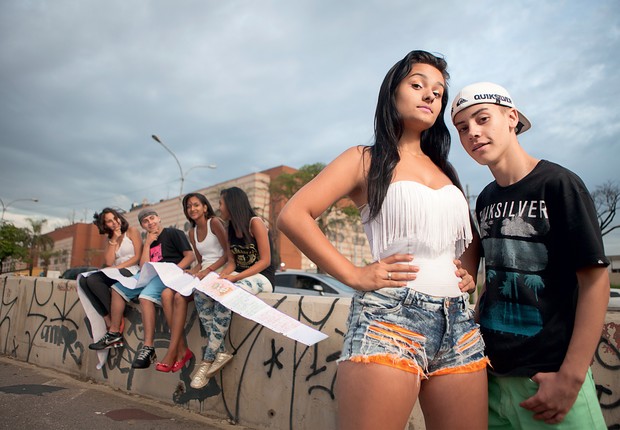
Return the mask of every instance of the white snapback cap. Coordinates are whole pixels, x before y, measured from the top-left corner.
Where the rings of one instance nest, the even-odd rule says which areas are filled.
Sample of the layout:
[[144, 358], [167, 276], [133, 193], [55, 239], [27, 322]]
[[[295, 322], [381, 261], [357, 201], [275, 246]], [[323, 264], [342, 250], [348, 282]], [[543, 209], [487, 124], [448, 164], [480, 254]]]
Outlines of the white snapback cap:
[[[516, 108], [512, 98], [506, 89], [499, 85], [488, 82], [479, 82], [464, 87], [455, 97], [452, 103], [451, 114], [451, 118], [453, 123], [456, 115], [463, 110], [471, 106], [479, 104], [495, 104], [511, 108]], [[531, 128], [531, 123], [518, 109], [519, 123], [516, 129], [516, 134], [522, 133]]]

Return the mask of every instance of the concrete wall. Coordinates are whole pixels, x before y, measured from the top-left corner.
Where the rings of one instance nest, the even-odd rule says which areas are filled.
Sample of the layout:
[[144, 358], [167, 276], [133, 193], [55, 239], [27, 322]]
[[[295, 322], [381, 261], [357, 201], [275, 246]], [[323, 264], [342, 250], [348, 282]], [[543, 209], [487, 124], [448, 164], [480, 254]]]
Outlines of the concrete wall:
[[[152, 368], [141, 370], [131, 369], [131, 362], [143, 339], [143, 328], [138, 310], [130, 307], [125, 327], [126, 348], [110, 353], [106, 367], [96, 370], [96, 354], [88, 349], [90, 338], [84, 312], [78, 300], [75, 282], [57, 279], [2, 276], [0, 280], [0, 354], [82, 378], [86, 378], [130, 392], [183, 406], [209, 416], [223, 418], [257, 429], [336, 429], [336, 408], [335, 393], [336, 361], [339, 356], [349, 303], [348, 299], [290, 296], [267, 294], [261, 296], [266, 302], [299, 320], [328, 334], [329, 338], [311, 347], [304, 346], [236, 315], [233, 319], [227, 343], [228, 350], [235, 353], [235, 359], [202, 390], [194, 390], [188, 385], [195, 361], [178, 373], [159, 373]], [[620, 428], [620, 329], [620, 313], [609, 313], [594, 361], [593, 370], [603, 412], [610, 428]], [[187, 335], [190, 348], [200, 356], [204, 343], [199, 322], [192, 305], [188, 316]], [[162, 358], [169, 341], [163, 315], [159, 313], [156, 334], [157, 354]], [[420, 411], [416, 405], [408, 430], [425, 428]]]

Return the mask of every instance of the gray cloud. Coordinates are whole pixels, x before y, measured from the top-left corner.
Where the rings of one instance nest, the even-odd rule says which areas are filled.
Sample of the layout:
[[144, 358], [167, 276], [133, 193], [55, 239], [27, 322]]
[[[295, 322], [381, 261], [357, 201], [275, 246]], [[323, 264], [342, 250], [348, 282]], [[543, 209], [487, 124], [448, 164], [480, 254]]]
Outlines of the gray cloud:
[[[388, 68], [413, 48], [444, 54], [450, 64], [452, 96], [463, 85], [487, 79], [506, 86], [535, 126], [520, 141], [534, 156], [551, 159], [577, 172], [591, 189], [609, 179], [619, 179], [620, 77], [618, 71], [620, 46], [620, 6], [616, 0], [499, 3], [488, 0], [471, 3], [455, 1], [420, 5], [407, 1], [332, 2], [324, 1], [242, 1], [122, 2], [15, 0], [0, 3], [0, 129], [3, 135], [0, 162], [0, 197], [5, 201], [36, 195], [41, 203], [13, 205], [8, 216], [23, 215], [62, 219], [75, 212], [84, 218], [107, 204], [128, 208], [131, 202], [172, 197], [179, 191], [179, 172], [174, 160], [149, 137], [157, 133], [178, 157], [185, 170], [194, 165], [216, 163], [218, 170], [195, 169], [187, 178], [185, 191], [282, 164], [298, 167], [313, 162], [328, 162], [348, 147], [371, 142], [377, 90]], [[472, 195], [478, 193], [492, 176], [466, 156], [454, 132], [451, 158]]]

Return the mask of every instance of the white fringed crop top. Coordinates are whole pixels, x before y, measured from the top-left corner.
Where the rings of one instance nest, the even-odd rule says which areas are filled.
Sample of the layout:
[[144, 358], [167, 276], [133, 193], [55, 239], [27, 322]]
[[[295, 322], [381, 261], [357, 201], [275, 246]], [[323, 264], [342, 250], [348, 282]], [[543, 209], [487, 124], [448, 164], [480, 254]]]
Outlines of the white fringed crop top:
[[434, 189], [414, 181], [398, 181], [390, 184], [379, 214], [369, 222], [369, 208], [366, 204], [361, 210], [362, 221], [370, 245], [373, 258], [379, 260], [394, 254], [413, 254], [414, 258], [411, 264], [420, 267], [416, 279], [408, 283], [409, 287], [429, 295], [445, 297], [455, 297], [462, 294], [458, 287], [460, 280], [455, 274], [456, 269], [453, 260], [461, 255], [472, 240], [472, 233], [467, 202], [461, 191], [455, 185], [447, 185], [439, 189]]

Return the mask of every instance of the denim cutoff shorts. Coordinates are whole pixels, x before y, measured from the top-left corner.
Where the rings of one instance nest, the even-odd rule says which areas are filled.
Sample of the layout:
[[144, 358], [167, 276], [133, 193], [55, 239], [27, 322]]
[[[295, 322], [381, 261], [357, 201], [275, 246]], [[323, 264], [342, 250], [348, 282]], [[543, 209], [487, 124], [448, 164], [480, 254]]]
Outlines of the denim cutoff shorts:
[[473, 317], [473, 311], [469, 306], [469, 294], [464, 294], [458, 297], [436, 297], [418, 292], [408, 287], [386, 288], [374, 291], [356, 293], [352, 300], [348, 320], [348, 331], [345, 336], [342, 353], [339, 362], [344, 361], [382, 364], [417, 374], [424, 379], [436, 375], [474, 372], [486, 368], [488, 360], [484, 353], [484, 345], [479, 328]]
[[[137, 297], [140, 299], [146, 299], [159, 305], [161, 305], [161, 294], [166, 287], [161, 280], [159, 276], [155, 276], [148, 284], [141, 288], [131, 289], [124, 286], [119, 282], [116, 283], [111, 287], [123, 297], [125, 301], [130, 301]], [[138, 279], [140, 275], [139, 271], [137, 274], [133, 275], [133, 278]]]

